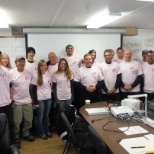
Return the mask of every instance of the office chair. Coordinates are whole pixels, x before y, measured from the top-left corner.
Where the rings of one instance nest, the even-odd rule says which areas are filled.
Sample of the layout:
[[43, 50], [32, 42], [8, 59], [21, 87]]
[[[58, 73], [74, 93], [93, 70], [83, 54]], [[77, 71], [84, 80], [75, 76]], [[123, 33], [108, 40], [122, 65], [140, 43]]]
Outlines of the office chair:
[[76, 150], [80, 152], [80, 154], [82, 154], [82, 151], [89, 150], [91, 151], [89, 152], [93, 152], [94, 150], [94, 144], [93, 144], [91, 139], [89, 135], [86, 132], [86, 135], [84, 131], [83, 133], [81, 132], [76, 132], [76, 135], [74, 132], [73, 128], [71, 126], [69, 121], [64, 113], [62, 111], [61, 115], [65, 128], [67, 132], [68, 137], [67, 142], [64, 149], [63, 154], [65, 154], [65, 150], [66, 152], [66, 154], [68, 154], [71, 144], [73, 144], [73, 145], [75, 149]]
[[95, 154], [108, 154], [106, 147], [106, 146], [103, 140], [93, 128], [89, 125], [88, 128], [89, 132], [93, 139], [93, 142], [95, 146]]
[[13, 145], [11, 146], [10, 140], [10, 136], [9, 131], [8, 122], [6, 114], [2, 113], [0, 113], [0, 153], [3, 154], [20, 154], [20, 153], [19, 149], [15, 146]]

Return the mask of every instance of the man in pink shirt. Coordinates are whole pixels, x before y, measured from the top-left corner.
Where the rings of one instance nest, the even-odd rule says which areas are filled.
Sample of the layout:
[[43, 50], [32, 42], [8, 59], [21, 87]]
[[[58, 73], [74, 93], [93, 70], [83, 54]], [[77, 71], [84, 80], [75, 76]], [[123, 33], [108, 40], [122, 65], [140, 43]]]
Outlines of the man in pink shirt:
[[122, 75], [121, 87], [122, 99], [127, 98], [128, 94], [129, 95], [139, 94], [140, 92], [140, 84], [142, 76], [142, 70], [140, 64], [136, 61], [132, 60], [132, 57], [133, 55], [131, 50], [126, 50], [124, 53], [124, 57], [125, 61], [121, 63], [120, 64], [121, 71]]
[[104, 56], [105, 62], [102, 62], [100, 66], [100, 68], [102, 75], [103, 75], [105, 84], [108, 90], [106, 91], [105, 92], [102, 88], [102, 101], [110, 101], [108, 100], [120, 101], [119, 89], [121, 80], [121, 73], [119, 64], [115, 63], [117, 62], [112, 62], [112, 55], [111, 50], [108, 49], [104, 51]]
[[[86, 54], [85, 56], [84, 54], [84, 60], [85, 66], [82, 67], [78, 69], [74, 79], [74, 83], [75, 87], [78, 91], [78, 97], [79, 99], [77, 103], [78, 103], [76, 107], [79, 109], [79, 108], [85, 104], [85, 100], [88, 99], [92, 102], [90, 103], [96, 102], [100, 102], [101, 100], [101, 95], [100, 91], [102, 86], [104, 86], [104, 79], [100, 71], [97, 67], [92, 65], [92, 58], [90, 54]], [[107, 90], [106, 88], [105, 90]]]
[[[58, 69], [58, 62], [57, 64], [58, 60], [56, 54], [54, 52], [50, 52], [48, 55], [49, 62], [48, 60], [47, 64], [48, 68], [48, 72], [50, 73], [51, 77], [53, 77], [53, 75]], [[55, 119], [57, 111], [56, 110], [56, 103], [53, 92], [51, 93], [52, 97], [52, 102], [50, 111], [49, 116], [50, 123], [50, 127], [54, 129], [53, 125], [54, 126], [56, 127], [56, 125], [55, 121], [56, 121]]]
[[37, 72], [37, 67], [38, 63], [35, 59], [34, 61], [35, 52], [36, 53], [34, 48], [32, 47], [28, 47], [26, 51], [27, 57], [26, 61], [25, 68], [26, 69], [31, 72], [32, 76], [33, 75]]
[[69, 45], [66, 46], [66, 55], [65, 55], [59, 58], [62, 59], [60, 58], [65, 58], [67, 61], [69, 65], [70, 70], [74, 73], [73, 74], [74, 76], [76, 72], [80, 66], [81, 62], [81, 57], [75, 54], [74, 55], [74, 50], [73, 46], [69, 44]]
[[147, 63], [147, 53], [148, 51], [147, 50], [143, 50], [142, 53], [142, 60], [139, 61], [139, 62], [142, 66], [146, 61]]
[[96, 62], [96, 51], [95, 50], [91, 50], [87, 53], [90, 54], [92, 57], [93, 62], [92, 65], [98, 67], [96, 68], [100, 68], [100, 63]]
[[124, 52], [122, 48], [120, 47], [118, 48], [117, 49], [117, 58], [112, 61], [119, 63], [117, 64], [119, 64], [124, 61]]
[[13, 118], [13, 108], [11, 103], [10, 94], [10, 80], [9, 73], [8, 69], [0, 65], [0, 113], [5, 113], [7, 116], [8, 121], [9, 125], [9, 129], [10, 133], [11, 145], [13, 142], [14, 135], [13, 131], [14, 127]]
[[144, 84], [144, 88], [143, 86], [144, 93], [147, 93], [148, 95], [148, 100], [153, 100], [154, 98], [154, 52], [150, 50], [150, 51], [147, 52], [147, 63], [143, 63], [142, 68], [143, 72]]
[[14, 102], [14, 108], [13, 112], [14, 116], [14, 141], [20, 148], [20, 139], [19, 141], [20, 135], [19, 137], [20, 129], [20, 125], [23, 119], [23, 125], [22, 134], [24, 139], [31, 142], [34, 141], [34, 137], [32, 136], [30, 136], [30, 129], [32, 126], [32, 105], [31, 101], [32, 102], [29, 91], [29, 87], [32, 79], [32, 76], [30, 72], [24, 68], [25, 66], [25, 58], [22, 56], [18, 56], [15, 61], [16, 65], [16, 68], [13, 69], [9, 72], [11, 80], [12, 86], [12, 94]]
[[48, 70], [48, 71], [51, 75], [53, 78], [53, 75], [58, 69], [57, 57], [55, 53], [54, 52], [50, 52], [48, 55], [48, 57], [49, 61], [47, 62]]

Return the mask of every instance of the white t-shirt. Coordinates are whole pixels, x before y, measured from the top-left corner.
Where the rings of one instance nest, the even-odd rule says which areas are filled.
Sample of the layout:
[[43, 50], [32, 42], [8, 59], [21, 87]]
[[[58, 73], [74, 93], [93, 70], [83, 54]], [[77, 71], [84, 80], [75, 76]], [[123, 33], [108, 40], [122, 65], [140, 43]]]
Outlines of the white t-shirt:
[[[127, 62], [125, 61], [119, 64], [120, 66], [121, 71], [122, 75], [122, 80], [124, 84], [125, 85], [129, 85], [133, 84], [133, 83], [137, 77], [138, 75], [142, 75], [143, 74], [142, 71], [140, 64], [136, 61], [131, 60], [133, 61]], [[137, 85], [137, 86], [133, 88], [130, 92], [139, 92], [140, 90], [140, 84]], [[124, 92], [127, 92], [122, 88], [120, 89]]]
[[37, 72], [37, 70], [38, 62], [34, 60], [34, 62], [32, 63], [28, 62], [27, 58], [26, 60], [25, 69], [26, 69], [31, 72], [32, 75], [34, 76]]
[[18, 105], [27, 104], [31, 103], [32, 102], [29, 91], [29, 86], [31, 82], [32, 78], [32, 74], [27, 70], [25, 68], [23, 72], [21, 72], [17, 71], [17, 68], [12, 69], [10, 72], [9, 72], [11, 80], [13, 92], [13, 98], [15, 102], [14, 103]]
[[114, 61], [112, 62], [115, 62], [119, 64], [122, 62], [124, 62], [124, 59], [121, 59], [117, 58], [112, 60]]
[[[120, 67], [118, 63], [114, 62], [110, 63], [112, 64], [107, 64], [106, 62], [102, 62], [100, 66], [100, 69], [102, 74], [104, 78], [104, 81], [106, 85], [107, 89], [111, 89], [114, 88], [117, 78], [117, 75], [121, 73]], [[102, 89], [102, 93], [105, 94], [107, 93]], [[119, 91], [119, 89], [117, 89], [115, 93], [118, 93]]]
[[90, 68], [88, 68], [84, 66], [85, 67], [82, 67], [78, 69], [74, 79], [74, 81], [79, 82], [83, 85], [87, 87], [87, 86], [91, 85], [95, 86], [98, 82], [98, 81], [102, 81], [104, 79], [100, 71], [97, 67], [93, 66]]
[[[57, 96], [58, 100], [66, 100], [71, 99], [72, 94], [71, 93], [71, 87], [70, 80], [67, 80], [66, 75], [65, 77], [65, 73], [61, 73], [57, 74], [55, 73], [53, 76], [53, 83], [56, 83], [57, 85], [57, 90], [56, 88], [57, 92]], [[72, 78], [70, 79], [73, 79], [73, 75]]]
[[3, 107], [9, 105], [11, 103], [10, 94], [10, 80], [9, 73], [8, 69], [0, 65], [0, 107]]
[[143, 63], [142, 67], [144, 79], [144, 89], [143, 87], [144, 91], [145, 92], [150, 93], [154, 93], [154, 64], [151, 64], [151, 65], [146, 62], [144, 63]]
[[44, 100], [51, 99], [51, 89], [52, 77], [51, 75], [47, 70], [44, 75], [43, 73], [43, 83], [40, 87], [37, 83], [38, 77], [38, 75], [35, 75], [32, 80], [31, 84], [36, 85], [37, 85], [37, 99], [40, 100]]
[[76, 72], [80, 66], [81, 61], [81, 57], [75, 54], [73, 54], [73, 55], [69, 57], [70, 56], [65, 55], [65, 56], [60, 57], [60, 59], [63, 58], [65, 58], [67, 61], [71, 71], [73, 72], [73, 74], [74, 76]]
[[54, 64], [56, 65], [49, 65], [48, 67], [48, 71], [53, 78], [53, 74], [58, 70], [58, 63]]

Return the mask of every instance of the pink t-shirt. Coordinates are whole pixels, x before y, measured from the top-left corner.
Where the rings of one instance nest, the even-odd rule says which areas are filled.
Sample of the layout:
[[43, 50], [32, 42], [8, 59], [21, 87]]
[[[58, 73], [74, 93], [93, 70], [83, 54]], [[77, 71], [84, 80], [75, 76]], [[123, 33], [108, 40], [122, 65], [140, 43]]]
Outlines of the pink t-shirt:
[[117, 58], [112, 60], [114, 61], [112, 62], [115, 62], [119, 64], [122, 62], [124, 62], [124, 59], [121, 59]]
[[29, 86], [31, 82], [32, 78], [32, 74], [27, 70], [25, 68], [23, 72], [21, 72], [17, 71], [17, 68], [12, 69], [10, 72], [9, 72], [11, 80], [13, 92], [13, 98], [15, 102], [14, 103], [18, 105], [27, 104], [31, 103], [32, 102], [29, 91]]
[[[65, 77], [65, 73], [58, 73], [60, 74], [55, 73], [53, 76], [53, 83], [56, 83], [57, 85], [57, 90], [56, 88], [57, 92], [57, 96], [58, 100], [66, 100], [71, 99], [71, 87], [70, 80], [67, 80], [66, 75]], [[73, 80], [73, 75], [72, 78]]]
[[10, 96], [10, 80], [9, 73], [8, 69], [0, 65], [0, 107], [6, 106], [10, 104], [11, 103]]
[[73, 56], [68, 57], [67, 55], [60, 57], [60, 59], [63, 58], [65, 58], [67, 61], [71, 71], [73, 72], [73, 74], [74, 76], [76, 72], [80, 66], [81, 61], [81, 57], [75, 54], [71, 55]]
[[78, 69], [74, 79], [74, 81], [79, 82], [83, 85], [86, 86], [92, 85], [94, 86], [96, 85], [98, 81], [100, 81], [104, 79], [100, 71], [97, 67], [93, 66], [90, 68], [88, 68], [84, 66], [85, 67], [82, 67]]
[[[102, 74], [104, 78], [104, 81], [108, 89], [110, 89], [114, 88], [117, 78], [117, 75], [121, 73], [120, 67], [118, 63], [114, 62], [110, 63], [112, 64], [107, 64], [106, 62], [102, 62], [100, 66], [100, 69]], [[107, 93], [102, 89], [102, 93], [105, 94]], [[118, 93], [119, 91], [119, 89], [117, 89], [115, 93]]]
[[53, 78], [53, 74], [58, 70], [58, 63], [54, 64], [56, 65], [49, 65], [48, 67], [48, 71]]
[[[125, 61], [119, 64], [120, 66], [121, 71], [122, 75], [122, 80], [125, 85], [129, 85], [133, 84], [133, 83], [137, 77], [138, 75], [142, 75], [143, 74], [142, 71], [140, 64], [136, 61], [135, 61], [131, 60], [133, 61], [127, 62]], [[130, 92], [139, 92], [140, 90], [140, 84], [138, 85], [131, 90]], [[124, 92], [127, 92], [122, 88], [120, 89]]]
[[52, 80], [51, 82], [52, 78], [51, 75], [47, 70], [44, 75], [43, 73], [43, 83], [40, 87], [37, 83], [38, 75], [35, 75], [32, 80], [31, 84], [36, 85], [37, 85], [37, 99], [40, 100], [44, 100], [51, 99], [51, 86]]
[[144, 91], [145, 92], [150, 93], [154, 93], [154, 64], [149, 64], [146, 62], [144, 62], [142, 66], [143, 73], [144, 79], [144, 89], [143, 87]]
[[148, 63], [142, 60], [139, 61], [139, 62], [142, 68], [142, 66], [144, 63]]
[[38, 62], [34, 60], [34, 62], [32, 63], [28, 62], [27, 58], [26, 60], [25, 69], [26, 69], [31, 72], [32, 75], [34, 76], [37, 72], [37, 70]]

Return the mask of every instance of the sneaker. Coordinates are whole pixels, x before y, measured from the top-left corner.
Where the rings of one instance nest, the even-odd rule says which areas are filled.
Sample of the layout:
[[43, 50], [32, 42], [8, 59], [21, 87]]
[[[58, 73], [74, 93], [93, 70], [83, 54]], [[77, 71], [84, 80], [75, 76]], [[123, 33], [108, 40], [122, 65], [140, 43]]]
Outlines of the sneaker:
[[30, 141], [28, 142], [33, 142], [35, 140], [33, 136], [29, 135], [25, 137], [22, 138], [25, 140]]
[[44, 140], [47, 140], [49, 138], [45, 135], [41, 135], [43, 136], [39, 136]]
[[52, 137], [51, 133], [47, 132], [49, 133], [46, 133], [46, 136], [50, 138]]
[[18, 139], [14, 139], [13, 144], [14, 145], [19, 149], [21, 148], [21, 144], [19, 139], [17, 138]]

